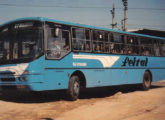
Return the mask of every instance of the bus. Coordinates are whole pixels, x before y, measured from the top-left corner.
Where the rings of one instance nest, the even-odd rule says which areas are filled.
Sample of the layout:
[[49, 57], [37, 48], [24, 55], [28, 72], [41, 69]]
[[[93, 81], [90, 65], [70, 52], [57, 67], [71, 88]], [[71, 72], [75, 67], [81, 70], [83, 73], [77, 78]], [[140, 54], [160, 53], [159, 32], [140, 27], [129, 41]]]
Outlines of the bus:
[[81, 89], [86, 88], [113, 86], [117, 85], [140, 84], [146, 90], [148, 90], [153, 82], [165, 79], [165, 38], [121, 31], [117, 30], [86, 25], [62, 21], [41, 17], [29, 17], [13, 20], [1, 25], [0, 28], [0, 91], [9, 90], [38, 91], [66, 90], [68, 98], [71, 100], [75, 100], [79, 97]]

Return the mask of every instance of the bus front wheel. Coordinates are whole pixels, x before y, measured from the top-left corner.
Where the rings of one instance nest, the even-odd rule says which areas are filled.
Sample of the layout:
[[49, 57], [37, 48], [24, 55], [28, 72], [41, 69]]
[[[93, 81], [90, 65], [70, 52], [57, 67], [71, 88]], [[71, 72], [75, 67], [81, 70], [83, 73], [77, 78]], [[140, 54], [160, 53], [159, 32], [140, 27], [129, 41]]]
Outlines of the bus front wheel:
[[80, 91], [80, 84], [79, 77], [74, 75], [70, 78], [69, 82], [69, 86], [67, 91], [68, 99], [73, 101], [78, 99]]
[[151, 75], [148, 71], [146, 71], [143, 76], [143, 81], [142, 86], [144, 90], [146, 90], [150, 89], [152, 80]]

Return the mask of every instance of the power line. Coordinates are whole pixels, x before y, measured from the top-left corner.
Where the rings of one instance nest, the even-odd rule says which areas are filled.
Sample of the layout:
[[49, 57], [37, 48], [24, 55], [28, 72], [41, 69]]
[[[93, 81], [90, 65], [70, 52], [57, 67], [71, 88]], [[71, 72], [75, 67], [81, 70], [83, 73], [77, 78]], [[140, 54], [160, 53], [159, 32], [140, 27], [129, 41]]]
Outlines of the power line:
[[129, 8], [127, 9], [138, 10], [152, 10], [165, 11], [165, 8]]
[[[103, 9], [110, 9], [111, 7], [97, 6], [69, 6], [55, 5], [46, 5], [48, 6], [42, 5], [35, 5], [27, 4], [29, 5], [25, 4], [13, 4], [9, 3], [11, 4], [7, 3], [0, 3], [0, 6], [4, 6], [13, 7], [11, 6], [18, 7], [51, 7], [56, 8], [54, 7], [59, 8], [76, 8], [80, 9], [83, 8], [81, 9], [85, 8], [94, 9], [98, 8]], [[136, 10], [152, 10], [165, 11], [165, 8], [129, 8], [127, 9]], [[124, 9], [119, 7], [117, 8], [115, 9]]]

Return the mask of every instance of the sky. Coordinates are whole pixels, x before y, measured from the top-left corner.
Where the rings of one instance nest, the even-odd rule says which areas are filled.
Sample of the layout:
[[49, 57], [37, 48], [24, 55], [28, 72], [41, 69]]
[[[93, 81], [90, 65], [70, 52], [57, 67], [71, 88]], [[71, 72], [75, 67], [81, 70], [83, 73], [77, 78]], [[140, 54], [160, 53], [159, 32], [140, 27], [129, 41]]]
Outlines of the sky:
[[[123, 18], [123, 5], [122, 0], [0, 0], [0, 24], [19, 18], [36, 16], [37, 17], [45, 17], [60, 20], [78, 23], [102, 27], [111, 28], [110, 24], [112, 23], [112, 17], [110, 11], [112, 9], [112, 5], [114, 2], [115, 6], [115, 20], [117, 23], [117, 28], [115, 29], [121, 29], [121, 21]], [[128, 29], [130, 30], [148, 28], [146, 29], [163, 30], [165, 31], [165, 0], [128, 0]]]

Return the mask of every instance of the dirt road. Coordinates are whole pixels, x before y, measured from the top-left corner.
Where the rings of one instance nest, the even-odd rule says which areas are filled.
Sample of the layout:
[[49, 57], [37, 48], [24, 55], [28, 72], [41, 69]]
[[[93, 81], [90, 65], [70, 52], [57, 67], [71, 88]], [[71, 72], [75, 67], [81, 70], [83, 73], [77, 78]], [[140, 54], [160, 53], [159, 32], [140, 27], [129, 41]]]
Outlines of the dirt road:
[[70, 101], [66, 101], [64, 95], [56, 94], [48, 94], [50, 95], [45, 94], [41, 96], [36, 96], [26, 93], [20, 93], [16, 92], [12, 93], [7, 93], [7, 95], [3, 95], [0, 92], [0, 120], [165, 120], [165, 81], [161, 81], [163, 82], [154, 83], [149, 91], [142, 91], [138, 88], [134, 87], [126, 87], [122, 88], [118, 87], [99, 89], [92, 89], [84, 91], [80, 99], [76, 101], [72, 102]]

